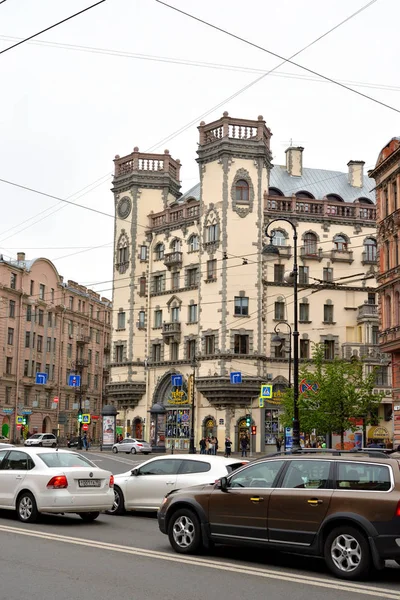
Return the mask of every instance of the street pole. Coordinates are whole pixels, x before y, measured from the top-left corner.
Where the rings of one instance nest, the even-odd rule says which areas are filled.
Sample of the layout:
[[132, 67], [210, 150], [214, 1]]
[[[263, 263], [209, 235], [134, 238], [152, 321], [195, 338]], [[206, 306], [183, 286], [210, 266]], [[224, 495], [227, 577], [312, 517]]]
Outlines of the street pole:
[[194, 352], [192, 367], [193, 367], [192, 380], [191, 393], [192, 391], [191, 404], [191, 425], [190, 429], [189, 450], [189, 454], [196, 454], [195, 442], [194, 435], [194, 423], [195, 401], [195, 378], [196, 356], [196, 349]]
[[272, 224], [279, 221], [283, 221], [289, 224], [293, 230], [294, 256], [293, 268], [290, 279], [293, 280], [294, 306], [294, 327], [292, 335], [293, 337], [293, 377], [294, 381], [293, 400], [293, 424], [292, 449], [295, 451], [300, 449], [300, 432], [299, 409], [298, 403], [299, 399], [299, 342], [298, 319], [298, 273], [297, 250], [297, 229], [293, 222], [283, 217], [279, 217], [270, 221], [266, 227], [265, 234], [270, 240], [270, 244], [264, 247], [262, 253], [265, 255], [272, 255], [279, 256], [279, 248], [272, 243], [274, 232], [270, 234], [267, 232]]
[[79, 399], [79, 410], [78, 414], [79, 424], [78, 445], [78, 449], [82, 451], [82, 369], [80, 372]]

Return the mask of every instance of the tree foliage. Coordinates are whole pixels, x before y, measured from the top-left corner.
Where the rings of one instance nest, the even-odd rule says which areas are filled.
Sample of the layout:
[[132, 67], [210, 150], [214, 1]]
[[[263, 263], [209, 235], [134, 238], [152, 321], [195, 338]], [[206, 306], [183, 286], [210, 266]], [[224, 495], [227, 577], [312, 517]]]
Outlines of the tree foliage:
[[[312, 360], [302, 365], [300, 372], [300, 380], [305, 379], [309, 381], [318, 383], [318, 392], [310, 391], [299, 393], [299, 410], [300, 428], [303, 433], [310, 433], [314, 428], [319, 435], [336, 433], [340, 435], [342, 446], [345, 431], [357, 429], [356, 420], [364, 419], [364, 426], [373, 422], [383, 395], [374, 393], [375, 383], [375, 370], [365, 375], [362, 360], [345, 360], [336, 358], [327, 362], [324, 358], [324, 344], [316, 344], [313, 350]], [[283, 400], [284, 410], [283, 421], [286, 427], [291, 427], [293, 416], [293, 389], [287, 389]]]

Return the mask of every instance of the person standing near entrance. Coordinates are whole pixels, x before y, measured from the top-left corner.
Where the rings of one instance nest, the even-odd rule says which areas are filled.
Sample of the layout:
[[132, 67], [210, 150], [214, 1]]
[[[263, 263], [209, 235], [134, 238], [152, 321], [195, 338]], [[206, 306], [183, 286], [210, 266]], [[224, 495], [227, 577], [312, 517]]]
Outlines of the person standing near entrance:
[[241, 444], [240, 442], [242, 457], [247, 457], [247, 453], [248, 445], [247, 438], [244, 434], [241, 439]]
[[229, 437], [227, 437], [225, 441], [225, 456], [227, 457], [231, 456], [231, 451], [232, 443]]
[[206, 454], [206, 441], [204, 437], [200, 440], [199, 447], [200, 445], [200, 454]]

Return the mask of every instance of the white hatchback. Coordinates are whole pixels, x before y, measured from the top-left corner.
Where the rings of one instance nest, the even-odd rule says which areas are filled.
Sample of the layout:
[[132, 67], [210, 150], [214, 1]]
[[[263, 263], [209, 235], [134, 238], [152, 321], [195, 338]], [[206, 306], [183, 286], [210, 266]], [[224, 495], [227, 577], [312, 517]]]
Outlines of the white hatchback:
[[114, 503], [112, 509], [106, 512], [110, 514], [122, 514], [126, 511], [157, 511], [160, 506], [165, 495], [174, 490], [202, 484], [213, 483], [221, 477], [225, 476], [248, 462], [247, 460], [208, 455], [176, 455], [159, 456], [142, 463], [140, 466], [125, 473], [115, 475], [114, 486]]
[[16, 510], [19, 519], [23, 522], [34, 522], [40, 513], [77, 513], [85, 522], [93, 521], [102, 512], [111, 508], [114, 502], [113, 475], [108, 471], [99, 468], [84, 456], [72, 451], [37, 447], [11, 448], [0, 449], [0, 509]]

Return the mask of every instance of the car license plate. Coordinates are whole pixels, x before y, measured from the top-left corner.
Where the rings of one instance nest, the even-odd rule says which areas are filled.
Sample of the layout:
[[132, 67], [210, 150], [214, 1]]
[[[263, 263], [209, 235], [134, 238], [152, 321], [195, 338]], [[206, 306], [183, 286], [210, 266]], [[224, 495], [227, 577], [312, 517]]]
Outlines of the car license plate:
[[101, 480], [91, 479], [80, 479], [79, 482], [79, 487], [100, 487], [101, 482], [99, 481]]

